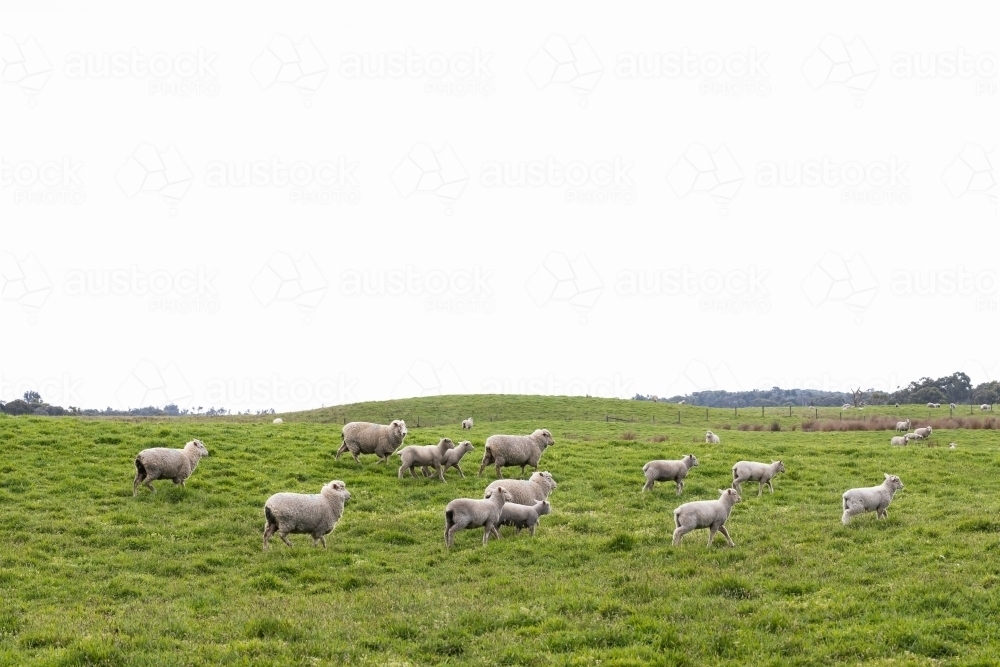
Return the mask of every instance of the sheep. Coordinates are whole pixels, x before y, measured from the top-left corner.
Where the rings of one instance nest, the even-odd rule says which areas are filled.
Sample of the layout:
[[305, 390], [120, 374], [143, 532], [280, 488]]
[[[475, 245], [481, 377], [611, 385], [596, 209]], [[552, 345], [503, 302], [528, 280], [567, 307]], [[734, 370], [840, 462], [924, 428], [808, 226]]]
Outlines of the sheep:
[[291, 543], [287, 538], [287, 534], [309, 534], [313, 539], [313, 547], [319, 542], [326, 548], [325, 536], [332, 532], [343, 513], [344, 507], [351, 495], [343, 481], [333, 480], [322, 487], [319, 494], [279, 493], [274, 494], [265, 502], [264, 511], [266, 519], [263, 536], [263, 550], [267, 551], [269, 547], [269, 540], [276, 532], [281, 540], [291, 548]]
[[891, 502], [896, 491], [905, 487], [898, 476], [885, 473], [885, 480], [881, 485], [873, 487], [851, 489], [845, 492], [842, 497], [843, 503], [842, 523], [847, 526], [852, 516], [871, 511], [876, 511], [878, 518], [887, 518], [887, 508]]
[[950, 408], [951, 410], [955, 410], [957, 407], [958, 406], [954, 403], [950, 403]]
[[721, 531], [731, 548], [735, 546], [725, 525], [734, 505], [742, 501], [738, 491], [730, 488], [719, 491], [721, 495], [718, 500], [696, 501], [683, 504], [674, 510], [674, 519], [676, 528], [673, 532], [673, 546], [679, 545], [683, 535], [696, 529], [709, 528], [710, 532], [708, 542], [710, 547], [716, 533]]
[[510, 502], [504, 504], [500, 517], [500, 525], [509, 525], [515, 527], [515, 534], [519, 534], [522, 528], [527, 528], [531, 536], [534, 536], [536, 526], [541, 516], [549, 514], [551, 510], [550, 503], [546, 500], [539, 500], [533, 505], [528, 506]]
[[526, 465], [531, 465], [537, 472], [539, 460], [545, 449], [555, 443], [548, 429], [536, 429], [532, 434], [524, 436], [506, 435], [493, 435], [486, 439], [484, 455], [479, 472], [480, 477], [487, 465], [495, 464], [497, 478], [502, 478], [502, 467], [507, 466], [520, 466], [523, 477]]
[[953, 442], [949, 444], [949, 449], [955, 449], [957, 448], [957, 444]]
[[469, 418], [462, 421], [462, 426], [463, 430], [471, 430], [474, 425], [474, 421], [472, 417]]
[[732, 487], [742, 493], [742, 483], [748, 481], [759, 481], [758, 497], [762, 495], [762, 488], [766, 484], [773, 495], [773, 488], [772, 479], [779, 473], [786, 471], [781, 461], [772, 460], [771, 464], [766, 464], [748, 461], [740, 461], [735, 464], [732, 469], [733, 478]]
[[686, 400], [680, 400], [678, 403], [678, 405], [684, 405], [686, 404]]
[[185, 486], [185, 480], [193, 473], [202, 457], [210, 455], [208, 450], [200, 440], [190, 440], [182, 449], [175, 449], [159, 447], [142, 450], [135, 458], [134, 463], [136, 470], [133, 486], [133, 497], [137, 496], [139, 484], [143, 484], [155, 493], [152, 481], [159, 479], [171, 479], [175, 485]]
[[643, 472], [647, 480], [642, 491], [652, 490], [656, 481], [674, 481], [676, 485], [676, 495], [682, 495], [684, 484], [684, 479], [691, 468], [699, 465], [697, 458], [692, 454], [687, 454], [679, 460], [655, 460], [647, 462], [643, 467]]
[[903, 421], [897, 422], [895, 430], [900, 432], [904, 432], [909, 430], [911, 422], [908, 418], [907, 420]]
[[893, 446], [905, 446], [908, 444], [909, 438], [908, 436], [898, 436], [896, 437], [892, 437], [890, 444]]
[[924, 436], [915, 432], [913, 433], [909, 433], [904, 436], [907, 440], [923, 440]]
[[501, 484], [510, 494], [512, 503], [530, 506], [541, 500], [546, 500], [557, 487], [557, 483], [548, 471], [534, 472], [528, 480], [497, 480], [493, 482], [486, 488], [485, 493], [496, 490]]
[[351, 422], [345, 425], [342, 430], [342, 445], [336, 453], [335, 459], [339, 459], [340, 455], [346, 451], [350, 452], [356, 462], [360, 463], [359, 454], [376, 454], [380, 459], [378, 463], [388, 463], [388, 457], [400, 446], [408, 433], [404, 420], [394, 420], [388, 425], [384, 425], [365, 422]]
[[925, 438], [929, 438], [932, 432], [932, 426], [927, 426], [929, 427], [915, 429], [914, 433], [919, 436], [923, 439]]
[[938, 403], [934, 403], [933, 406], [933, 408], [940, 408], [941, 406], [942, 405]]
[[[441, 462], [441, 468], [442, 474], [446, 473], [448, 469], [452, 467], [456, 468], [464, 480], [464, 473], [460, 467], [459, 463], [466, 453], [474, 450], [472, 443], [468, 441], [461, 441], [455, 448], [447, 450], [444, 455]], [[430, 475], [428, 467], [424, 466], [422, 470], [425, 477]]]
[[710, 430], [706, 431], [705, 442], [708, 444], [720, 444], [720, 440], [719, 436], [715, 434]]
[[982, 412], [983, 411], [988, 411], [992, 410], [992, 405], [988, 404], [981, 404], [980, 408]]
[[511, 495], [504, 487], [500, 486], [492, 490], [487, 489], [486, 498], [482, 500], [464, 498], [452, 500], [445, 508], [445, 526], [444, 537], [446, 546], [450, 548], [453, 544], [454, 534], [458, 530], [484, 527], [483, 545], [486, 545], [491, 533], [500, 539], [498, 527], [503, 507], [511, 500]]
[[897, 403], [899, 402], [895, 403], [895, 408], [899, 409], [899, 403]]
[[853, 406], [850, 404], [844, 403], [846, 404], [843, 404], [841, 409], [844, 410], [851, 409]]
[[271, 422], [274, 424], [282, 424], [283, 422], [282, 418], [278, 417], [280, 418], [276, 418]]
[[437, 445], [419, 446], [410, 446], [400, 449], [397, 453], [401, 458], [402, 464], [398, 470], [398, 478], [403, 479], [405, 471], [409, 470], [412, 477], [416, 477], [415, 468], [420, 467], [424, 469], [434, 467], [441, 481], [445, 483], [444, 471], [441, 465], [443, 459], [447, 451], [453, 449], [455, 445], [450, 438], [442, 438]]

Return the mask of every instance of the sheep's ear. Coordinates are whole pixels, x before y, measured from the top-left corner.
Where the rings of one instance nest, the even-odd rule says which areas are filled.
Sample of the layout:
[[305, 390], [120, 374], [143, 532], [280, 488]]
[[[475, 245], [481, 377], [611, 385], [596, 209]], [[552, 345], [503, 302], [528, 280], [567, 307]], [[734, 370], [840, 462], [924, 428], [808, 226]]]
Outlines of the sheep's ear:
[[887, 479], [891, 478], [891, 475], [887, 474], [889, 473], [884, 473], [885, 478]]

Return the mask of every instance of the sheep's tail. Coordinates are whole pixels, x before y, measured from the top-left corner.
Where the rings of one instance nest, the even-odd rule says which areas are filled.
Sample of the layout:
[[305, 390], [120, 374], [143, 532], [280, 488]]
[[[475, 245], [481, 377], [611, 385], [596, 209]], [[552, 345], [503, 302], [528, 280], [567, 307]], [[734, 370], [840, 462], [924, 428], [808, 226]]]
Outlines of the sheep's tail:
[[264, 511], [266, 519], [266, 522], [270, 525], [277, 526], [278, 522], [271, 509], [269, 506], [265, 505]]
[[678, 508], [674, 510], [673, 515], [675, 523], [675, 527], [680, 527], [679, 524], [679, 508]]
[[650, 465], [650, 463], [645, 463], [642, 469], [644, 473], [647, 472], [648, 469]]
[[736, 479], [738, 475], [737, 471], [737, 467], [735, 464], [732, 469], [732, 473], [734, 481]]
[[453, 510], [446, 510], [445, 514], [446, 516], [446, 531], [451, 528], [454, 524], [454, 514]]
[[137, 456], [134, 462], [137, 472], [143, 478], [145, 478], [147, 474], [145, 467], [142, 461], [141, 462], [141, 457]]

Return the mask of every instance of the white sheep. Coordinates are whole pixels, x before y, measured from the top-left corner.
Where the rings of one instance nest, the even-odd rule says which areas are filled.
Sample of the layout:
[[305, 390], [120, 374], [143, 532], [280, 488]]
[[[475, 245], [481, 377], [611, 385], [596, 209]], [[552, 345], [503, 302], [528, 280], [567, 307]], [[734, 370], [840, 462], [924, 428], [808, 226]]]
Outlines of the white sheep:
[[200, 440], [195, 439], [186, 443], [182, 449], [176, 449], [159, 447], [142, 450], [135, 458], [134, 463], [136, 470], [133, 486], [133, 497], [137, 495], [140, 484], [147, 486], [151, 492], [156, 492], [151, 482], [158, 479], [170, 479], [177, 485], [184, 486], [187, 478], [193, 473], [202, 457], [210, 455], [208, 450]]
[[705, 442], [708, 444], [720, 444], [720, 440], [719, 436], [715, 434], [710, 430], [706, 431]]
[[926, 407], [928, 408], [932, 408], [936, 406], [935, 405], [933, 402], [928, 402]]
[[493, 435], [486, 439], [484, 455], [479, 472], [479, 477], [487, 465], [495, 464], [497, 477], [502, 478], [502, 467], [507, 466], [520, 466], [522, 477], [528, 464], [537, 472], [539, 460], [546, 448], [554, 444], [551, 434], [547, 429], [536, 429], [532, 434], [523, 436], [507, 435]]
[[282, 424], [283, 422], [282, 418], [278, 417], [280, 418], [276, 418], [271, 422], [274, 424]]
[[269, 548], [269, 540], [276, 532], [281, 540], [290, 547], [291, 543], [287, 538], [288, 534], [309, 534], [313, 539], [313, 547], [319, 542], [326, 548], [325, 536], [333, 530], [342, 515], [345, 503], [352, 497], [343, 481], [335, 480], [323, 486], [319, 494], [279, 493], [273, 495], [265, 502], [264, 511], [266, 519], [263, 536], [263, 551]]
[[690, 469], [699, 465], [697, 458], [692, 454], [688, 454], [677, 460], [655, 460], [647, 462], [642, 468], [646, 481], [642, 491], [652, 490], [656, 481], [674, 481], [676, 485], [676, 495], [682, 495], [684, 484], [684, 480]]
[[[462, 441], [452, 449], [447, 450], [441, 462], [441, 471], [442, 475], [452, 467], [456, 468], [463, 479], [465, 478], [464, 473], [460, 467], [460, 462], [466, 453], [474, 450], [474, 447], [470, 441]], [[430, 476], [429, 468], [425, 466], [422, 470], [425, 477]]]
[[365, 422], [351, 422], [345, 425], [342, 430], [342, 445], [337, 452], [335, 458], [339, 459], [340, 455], [349, 450], [355, 461], [360, 463], [359, 454], [376, 454], [379, 458], [379, 463], [387, 463], [389, 456], [400, 447], [407, 434], [406, 426], [404, 420], [394, 420], [388, 425], [384, 425]]
[[902, 432], [908, 431], [911, 423], [909, 419], [903, 421], [897, 422], [895, 430]]
[[515, 534], [519, 534], [522, 528], [527, 528], [533, 537], [540, 517], [551, 513], [551, 507], [549, 502], [545, 500], [539, 500], [533, 505], [523, 505], [512, 502], [505, 503], [502, 509], [500, 519], [500, 525], [507, 525], [515, 527]]
[[955, 403], [951, 403], [950, 406], [951, 410], [953, 410], [957, 409], [957, 405]]
[[988, 411], [992, 410], [992, 405], [990, 404], [981, 404], [980, 408], [982, 412], [983, 411]]
[[762, 488], [766, 484], [773, 495], [773, 486], [772, 481], [776, 474], [786, 472], [781, 460], [772, 460], [771, 464], [747, 461], [740, 461], [735, 464], [732, 469], [733, 478], [732, 487], [742, 493], [742, 483], [748, 481], [758, 481], [759, 485], [758, 496], [762, 496]]
[[949, 449], [955, 449], [957, 448], [957, 444], [953, 442], [949, 444]]
[[419, 466], [423, 469], [434, 468], [442, 482], [446, 481], [442, 464], [443, 459], [447, 451], [453, 449], [455, 445], [450, 438], [442, 438], [437, 445], [417, 446], [408, 446], [398, 450], [397, 454], [401, 457], [402, 464], [398, 470], [398, 478], [403, 479], [405, 472], [409, 471], [412, 477], [416, 477], [415, 469]]
[[510, 493], [512, 503], [530, 506], [541, 500], [546, 500], [558, 485], [549, 471], [534, 472], [528, 480], [496, 480], [486, 487], [485, 493], [489, 493], [502, 485]]
[[501, 486], [493, 490], [488, 490], [484, 500], [463, 498], [454, 500], [448, 503], [445, 510], [445, 525], [444, 538], [447, 547], [451, 548], [454, 538], [454, 533], [461, 529], [484, 528], [483, 545], [486, 545], [492, 532], [499, 540], [500, 536], [498, 529], [501, 514], [505, 503], [511, 501], [511, 494]]
[[913, 433], [907, 433], [904, 437], [908, 440], [923, 440], [924, 436], [915, 432]]
[[740, 494], [734, 489], [730, 488], [719, 491], [721, 495], [718, 500], [696, 501], [683, 504], [674, 510], [674, 519], [676, 528], [673, 534], [673, 545], [679, 545], [682, 537], [687, 533], [700, 528], [709, 528], [710, 532], [708, 542], [710, 547], [717, 531], [721, 532], [731, 547], [735, 546], [725, 525], [734, 505], [742, 501]]
[[678, 402], [678, 405], [682, 405], [686, 404], [686, 400], [683, 400], [683, 399]]
[[852, 517], [865, 512], [876, 511], [878, 518], [887, 518], [887, 508], [891, 502], [896, 490], [904, 488], [903, 484], [898, 476], [885, 473], [885, 480], [880, 486], [850, 489], [843, 494], [843, 508], [842, 523], [847, 526]]
[[895, 408], [899, 408], [899, 403], [897, 403], [899, 402], [895, 403]]
[[462, 426], [463, 430], [471, 430], [474, 425], [474, 421], [472, 417], [462, 420]]
[[854, 407], [850, 404], [849, 404], [846, 403], [842, 405], [842, 410], [852, 409], [850, 408]]
[[900, 436], [892, 437], [890, 443], [893, 446], [907, 446], [909, 439], [909, 435], [905, 436]]
[[933, 428], [931, 426], [915, 429], [914, 433], [920, 437], [920, 439], [928, 438], [931, 436]]

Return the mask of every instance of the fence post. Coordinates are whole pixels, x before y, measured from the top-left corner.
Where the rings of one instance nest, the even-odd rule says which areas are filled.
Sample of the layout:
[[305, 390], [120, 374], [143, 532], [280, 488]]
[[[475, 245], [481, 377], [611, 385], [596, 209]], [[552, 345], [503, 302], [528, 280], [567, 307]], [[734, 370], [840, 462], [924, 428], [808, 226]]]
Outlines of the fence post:
[[762, 404], [761, 408], [762, 412], [762, 417], [764, 417], [764, 407]]
[[842, 411], [840, 411], [839, 420], [842, 420]]
[[706, 408], [706, 421], [708, 421], [709, 417], [709, 410], [710, 409]]
[[420, 423], [419, 416], [417, 416], [417, 425], [418, 429], [420, 427]]
[[682, 411], [678, 410], [678, 424], [682, 423], [681, 422], [681, 412]]
[[606, 420], [605, 418], [606, 424], [609, 421], [608, 416], [607, 414], [606, 416]]
[[818, 408], [814, 408], [815, 415], [814, 415], [818, 420]]
[[789, 417], [793, 416], [792, 415], [792, 406], [789, 406]]

